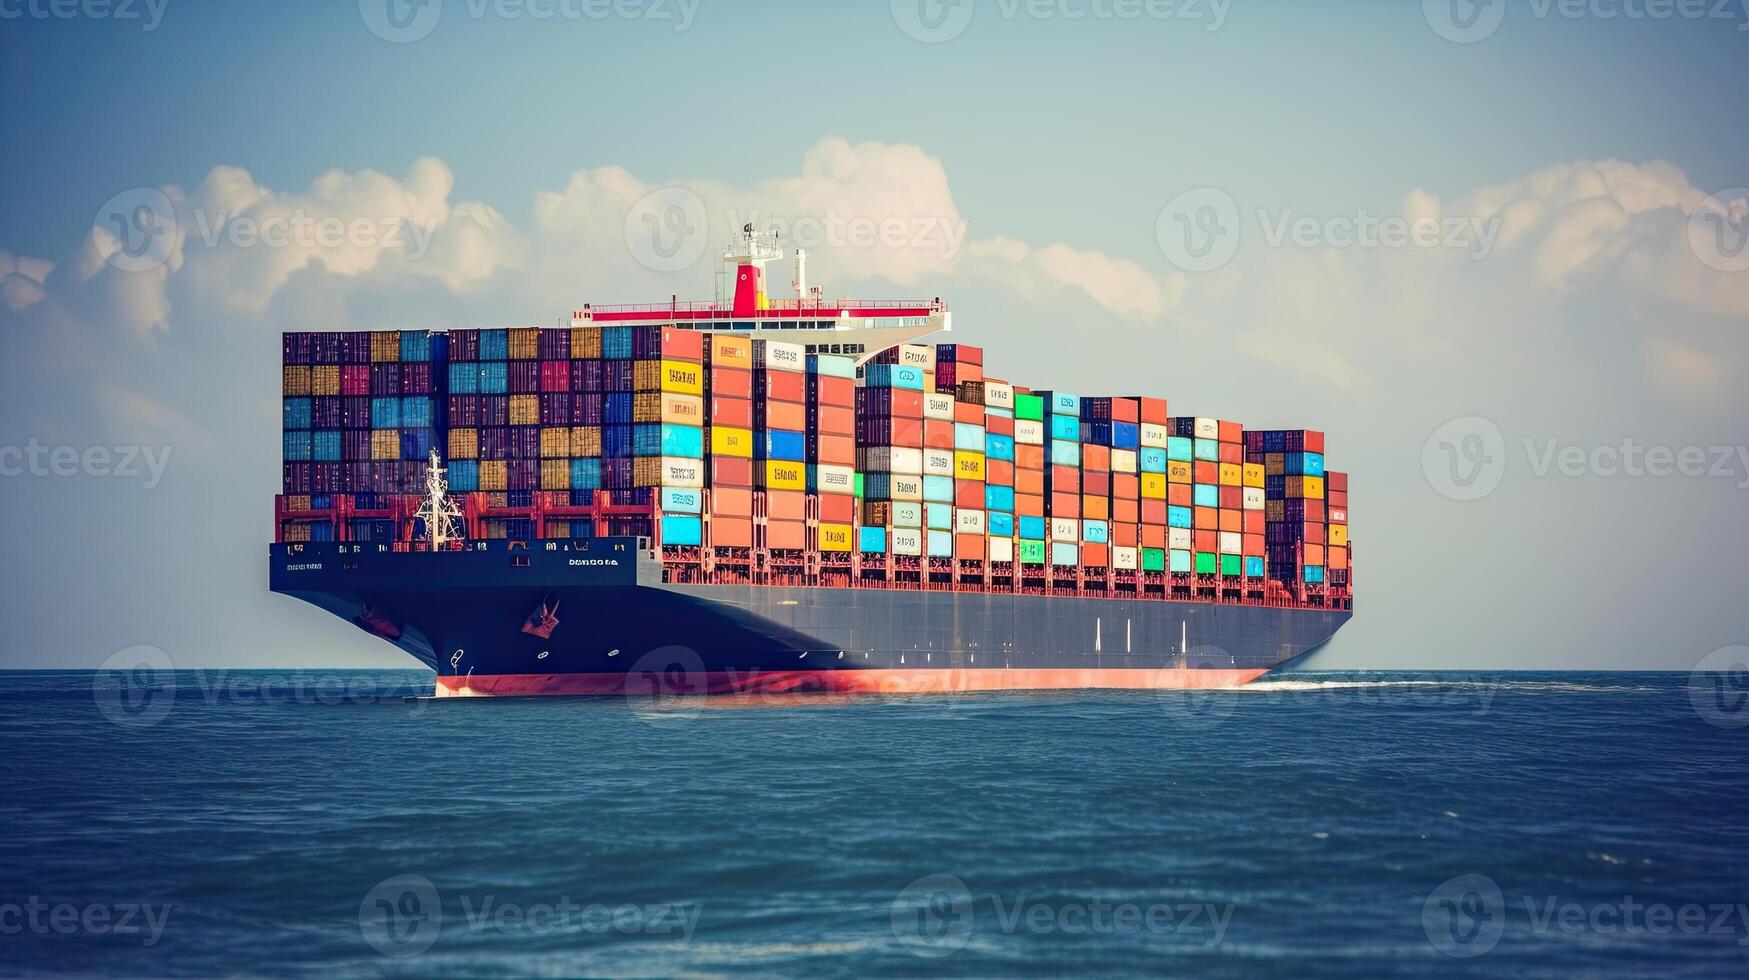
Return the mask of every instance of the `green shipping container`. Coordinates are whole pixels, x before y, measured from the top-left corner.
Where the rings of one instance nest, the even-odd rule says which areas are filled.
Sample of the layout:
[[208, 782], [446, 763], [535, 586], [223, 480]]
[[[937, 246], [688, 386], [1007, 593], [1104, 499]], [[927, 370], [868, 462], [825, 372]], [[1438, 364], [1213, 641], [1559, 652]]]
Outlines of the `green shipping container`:
[[1166, 571], [1166, 553], [1164, 549], [1152, 548], [1142, 548], [1142, 567], [1144, 571]]
[[1017, 394], [1015, 398], [1014, 411], [1016, 419], [1042, 421], [1043, 417], [1043, 400], [1041, 396], [1026, 394]]
[[853, 491], [855, 497], [860, 498], [864, 497], [864, 478], [862, 473], [855, 473]]
[[1022, 539], [1020, 543], [1019, 550], [1020, 562], [1024, 564], [1041, 565], [1045, 564], [1045, 542], [1038, 540], [1028, 540]]
[[1222, 554], [1220, 558], [1220, 568], [1222, 576], [1241, 576], [1243, 559], [1240, 555]]
[[1196, 552], [1194, 556], [1194, 570], [1196, 574], [1214, 574], [1217, 570], [1217, 555], [1213, 553]]

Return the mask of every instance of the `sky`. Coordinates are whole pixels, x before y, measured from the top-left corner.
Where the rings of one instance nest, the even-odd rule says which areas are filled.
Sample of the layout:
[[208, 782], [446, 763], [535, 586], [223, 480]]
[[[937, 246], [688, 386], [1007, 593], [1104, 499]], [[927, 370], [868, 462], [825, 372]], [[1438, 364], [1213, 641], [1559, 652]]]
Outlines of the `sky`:
[[162, 648], [176, 666], [413, 666], [411, 658], [265, 586], [279, 467], [278, 338], [281, 331], [559, 324], [580, 304], [711, 298], [716, 254], [746, 219], [810, 249], [809, 280], [836, 296], [946, 298], [957, 341], [985, 346], [989, 373], [1035, 388], [1167, 396], [1173, 413], [1328, 431], [1330, 467], [1350, 472], [1357, 613], [1311, 668], [1690, 668], [1716, 650], [1747, 643], [1749, 344], [1749, 163], [1749, 12], [1742, 1], [1610, 0], [1360, 3], [1067, 0], [713, 3], [709, 0], [349, 0], [288, 4], [155, 0], [0, 0], [0, 619], [0, 667], [92, 667], [135, 645]]

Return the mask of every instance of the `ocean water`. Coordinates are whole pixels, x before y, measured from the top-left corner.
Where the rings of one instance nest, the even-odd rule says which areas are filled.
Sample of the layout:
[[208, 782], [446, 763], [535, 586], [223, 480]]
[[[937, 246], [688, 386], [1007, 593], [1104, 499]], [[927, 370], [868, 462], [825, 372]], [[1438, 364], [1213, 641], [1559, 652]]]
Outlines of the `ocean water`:
[[576, 975], [1020, 976], [1025, 975], [1742, 975], [1749, 970], [1749, 726], [1741, 679], [1680, 674], [1294, 674], [1235, 692], [1113, 692], [733, 701], [427, 700], [428, 673], [210, 672], [128, 679], [88, 673], [6, 673], [0, 696], [0, 974], [429, 976]]

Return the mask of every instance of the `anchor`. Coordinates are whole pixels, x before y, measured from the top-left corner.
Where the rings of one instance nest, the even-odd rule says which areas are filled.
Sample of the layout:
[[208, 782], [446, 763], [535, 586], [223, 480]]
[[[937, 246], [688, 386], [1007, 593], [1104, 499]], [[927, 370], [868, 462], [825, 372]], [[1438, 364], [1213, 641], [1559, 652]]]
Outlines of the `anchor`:
[[548, 640], [559, 623], [556, 613], [560, 604], [555, 599], [549, 604], [550, 595], [543, 598], [539, 607], [530, 615], [521, 628], [521, 632]]

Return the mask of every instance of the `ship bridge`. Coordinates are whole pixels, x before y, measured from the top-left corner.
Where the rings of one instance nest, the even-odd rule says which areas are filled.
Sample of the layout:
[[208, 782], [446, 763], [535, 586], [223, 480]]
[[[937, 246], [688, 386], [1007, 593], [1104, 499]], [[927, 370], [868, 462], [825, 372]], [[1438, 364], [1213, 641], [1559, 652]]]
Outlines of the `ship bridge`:
[[765, 263], [784, 257], [773, 239], [745, 225], [735, 245], [723, 252], [716, 300], [682, 302], [676, 298], [665, 304], [587, 305], [572, 314], [572, 326], [670, 325], [682, 328], [726, 332], [805, 345], [809, 352], [852, 355], [860, 365], [884, 350], [940, 332], [951, 332], [951, 315], [942, 299], [906, 300], [826, 299], [820, 288], [807, 286], [805, 250], [795, 249], [794, 298], [771, 300], [766, 293]]

